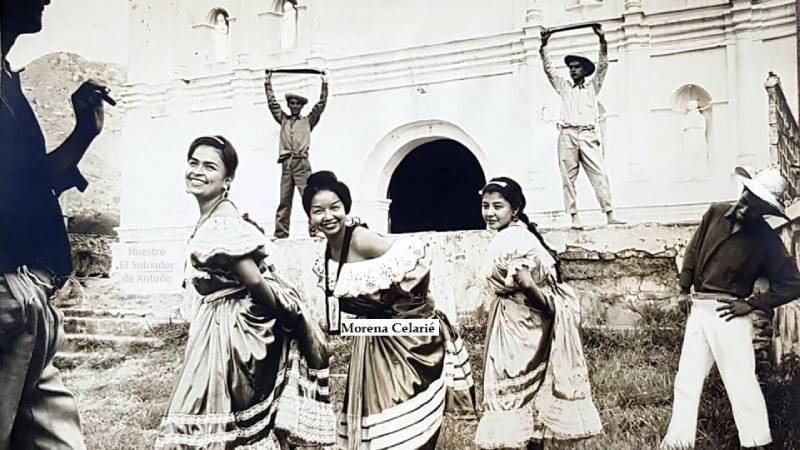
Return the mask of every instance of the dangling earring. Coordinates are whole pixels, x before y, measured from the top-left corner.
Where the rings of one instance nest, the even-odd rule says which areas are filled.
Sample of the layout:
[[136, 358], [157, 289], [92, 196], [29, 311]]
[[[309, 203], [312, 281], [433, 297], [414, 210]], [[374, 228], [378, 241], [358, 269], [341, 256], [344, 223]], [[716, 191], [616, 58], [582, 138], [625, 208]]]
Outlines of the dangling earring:
[[228, 198], [230, 186], [226, 186], [224, 189], [223, 195], [223, 199], [227, 199]]
[[513, 222], [517, 222], [519, 221], [518, 214], [519, 213], [516, 212], [512, 213], [512, 220]]

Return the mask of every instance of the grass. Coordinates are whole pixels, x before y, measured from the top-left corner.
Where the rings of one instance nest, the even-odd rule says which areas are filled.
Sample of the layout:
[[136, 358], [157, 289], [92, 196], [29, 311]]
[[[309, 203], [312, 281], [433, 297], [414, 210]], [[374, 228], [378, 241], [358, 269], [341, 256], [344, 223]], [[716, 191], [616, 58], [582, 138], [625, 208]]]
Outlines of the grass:
[[[574, 448], [584, 450], [635, 450], [656, 448], [666, 429], [671, 413], [672, 385], [676, 371], [683, 331], [683, 318], [677, 313], [651, 308], [638, 311], [643, 318], [641, 328], [628, 331], [616, 331], [605, 329], [586, 329], [583, 333], [595, 400], [606, 430], [602, 436], [571, 445], [555, 445], [547, 448]], [[170, 326], [155, 331], [167, 341], [162, 348], [108, 358], [101, 354], [65, 371], [65, 382], [77, 392], [88, 448], [93, 449], [152, 449], [161, 417], [165, 410], [181, 363], [185, 343], [185, 328]], [[800, 450], [800, 358], [787, 358], [780, 367], [762, 370], [760, 377], [768, 405], [775, 449]], [[737, 434], [724, 388], [715, 369], [706, 383], [700, 409], [697, 450], [738, 449]], [[474, 449], [473, 440], [477, 421], [447, 419], [443, 425], [438, 448], [457, 450]], [[482, 377], [482, 352], [485, 329], [480, 319], [461, 325], [461, 333], [468, 345], [479, 397]], [[350, 345], [346, 339], [339, 338], [332, 341], [334, 359], [332, 373], [345, 374]], [[333, 399], [338, 407], [344, 392], [344, 378], [336, 375], [333, 380]]]

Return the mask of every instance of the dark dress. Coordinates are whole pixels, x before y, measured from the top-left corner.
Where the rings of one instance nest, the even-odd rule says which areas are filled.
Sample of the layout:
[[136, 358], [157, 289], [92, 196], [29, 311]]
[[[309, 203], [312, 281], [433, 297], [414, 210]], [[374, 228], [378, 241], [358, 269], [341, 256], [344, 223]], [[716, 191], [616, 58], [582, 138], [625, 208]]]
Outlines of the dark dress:
[[[367, 319], [424, 319], [439, 318], [441, 334], [433, 336], [354, 336], [344, 404], [338, 423], [337, 444], [339, 448], [363, 450], [404, 449], [434, 449], [445, 410], [461, 415], [474, 414], [474, 387], [466, 347], [444, 315], [435, 309], [433, 300], [428, 294], [430, 278], [430, 252], [419, 240], [401, 239], [394, 242], [388, 251], [378, 258], [344, 264], [338, 278], [329, 280], [333, 295], [338, 298], [343, 312]], [[320, 259], [315, 269], [324, 287], [324, 267]], [[330, 260], [328, 275], [337, 273], [338, 263]]]

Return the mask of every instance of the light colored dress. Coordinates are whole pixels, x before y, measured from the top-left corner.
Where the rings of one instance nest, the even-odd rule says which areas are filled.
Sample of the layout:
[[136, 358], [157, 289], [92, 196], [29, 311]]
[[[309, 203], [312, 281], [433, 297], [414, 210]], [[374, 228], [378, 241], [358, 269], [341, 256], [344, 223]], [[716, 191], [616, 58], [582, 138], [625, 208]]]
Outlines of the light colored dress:
[[[188, 244], [185, 291], [187, 311], [190, 316], [190, 326], [184, 366], [172, 396], [166, 417], [162, 421], [156, 449], [280, 449], [281, 442], [292, 442], [305, 445], [333, 444], [335, 437], [335, 416], [329, 401], [328, 364], [315, 363], [310, 367], [305, 355], [300, 355], [298, 337], [309, 329], [305, 322], [307, 315], [295, 290], [278, 278], [265, 263], [265, 237], [254, 225], [239, 217], [212, 217], [200, 226]], [[277, 301], [279, 311], [273, 311], [256, 302], [232, 271], [232, 262], [248, 255], [259, 264], [263, 277]]]
[[[488, 250], [487, 282], [492, 294], [485, 351], [483, 415], [477, 429], [475, 442], [481, 449], [524, 447], [528, 442], [552, 439], [563, 440], [586, 438], [601, 433], [602, 427], [598, 413], [592, 399], [587, 369], [579, 333], [579, 304], [574, 292], [568, 285], [556, 282], [555, 261], [538, 239], [522, 224], [513, 223], [496, 235]], [[529, 306], [514, 277], [518, 269], [529, 270], [534, 281], [555, 313], [553, 317]]]
[[[380, 257], [364, 261], [345, 263], [337, 280], [338, 262], [329, 261], [330, 289], [340, 302], [341, 311], [367, 319], [421, 319], [440, 318], [440, 334], [433, 336], [354, 336], [343, 410], [339, 420], [337, 442], [338, 448], [362, 450], [401, 449], [434, 449], [445, 411], [474, 418], [475, 406], [474, 387], [466, 347], [444, 315], [435, 309], [433, 299], [428, 295], [431, 256], [427, 246], [415, 239], [399, 239]], [[314, 269], [324, 287], [324, 263], [320, 260]]]

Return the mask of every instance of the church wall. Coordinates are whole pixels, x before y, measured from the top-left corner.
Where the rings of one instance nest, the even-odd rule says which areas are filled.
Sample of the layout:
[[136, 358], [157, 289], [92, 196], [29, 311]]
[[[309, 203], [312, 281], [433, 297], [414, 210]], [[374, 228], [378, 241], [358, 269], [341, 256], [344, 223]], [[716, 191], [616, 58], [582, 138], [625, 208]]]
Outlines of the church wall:
[[[197, 216], [195, 204], [182, 190], [186, 147], [195, 136], [222, 133], [237, 145], [242, 163], [231, 196], [243, 211], [249, 211], [270, 233], [278, 194], [277, 126], [267, 112], [262, 85], [264, 68], [312, 66], [329, 70], [331, 91], [328, 107], [312, 137], [311, 162], [314, 169], [332, 169], [351, 185], [356, 201], [354, 214], [367, 218], [374, 229], [386, 231], [386, 191], [393, 157], [410, 143], [455, 135], [468, 139], [487, 176], [502, 174], [517, 178], [525, 188], [533, 218], [548, 227], [565, 223], [556, 153], [558, 98], [543, 75], [538, 54], [540, 27], [601, 20], [608, 36], [611, 66], [599, 99], [607, 114], [601, 124], [615, 204], [625, 220], [663, 222], [697, 220], [709, 202], [735, 198], [739, 189], [731, 171], [735, 164], [761, 165], [768, 160], [767, 99], [762, 85], [769, 70], [777, 71], [790, 98], [796, 95], [793, 4], [787, 0], [737, 1], [734, 9], [726, 2], [692, 0], [668, 10], [665, 2], [644, 2], [644, 9], [629, 6], [635, 1], [604, 1], [593, 7], [579, 1], [566, 10], [563, 3], [515, 0], [499, 7], [491, 2], [467, 2], [462, 11], [449, 2], [425, 3], [427, 14], [420, 14], [416, 1], [401, 8], [389, 2], [348, 12], [343, 1], [307, 1], [298, 6], [297, 47], [280, 52], [275, 45], [280, 18], [271, 2], [221, 2], [232, 19], [228, 61], [210, 61], [211, 40], [199, 25], [217, 4], [168, 1], [155, 14], [152, 1], [135, 0], [132, 5], [131, 75], [124, 97], [123, 178], [119, 255], [136, 246], [163, 245], [178, 252]], [[694, 174], [697, 164], [676, 165], [686, 151], [681, 129], [687, 111], [675, 107], [673, 97], [687, 85], [696, 85], [708, 94], [706, 166]], [[550, 52], [563, 75], [563, 54], [581, 51], [596, 60], [597, 39], [585, 30], [552, 38]], [[319, 77], [273, 77], [277, 94], [295, 90], [315, 101], [319, 94]], [[591, 188], [582, 174], [578, 182], [579, 203], [589, 223], [602, 220]], [[296, 238], [305, 236], [304, 216], [297, 197], [291, 230]]]
[[471, 38], [477, 36], [501, 33], [514, 29], [515, 20], [523, 14], [517, 1], [491, 2], [480, 0], [444, 0], [440, 1], [410, 0], [399, 2], [391, 0], [374, 0], [369, 3], [369, 7], [345, 1], [317, 1], [309, 5], [314, 11], [316, 29], [314, 39], [326, 56], [334, 57], [364, 54]]

